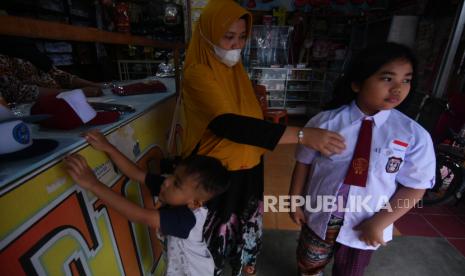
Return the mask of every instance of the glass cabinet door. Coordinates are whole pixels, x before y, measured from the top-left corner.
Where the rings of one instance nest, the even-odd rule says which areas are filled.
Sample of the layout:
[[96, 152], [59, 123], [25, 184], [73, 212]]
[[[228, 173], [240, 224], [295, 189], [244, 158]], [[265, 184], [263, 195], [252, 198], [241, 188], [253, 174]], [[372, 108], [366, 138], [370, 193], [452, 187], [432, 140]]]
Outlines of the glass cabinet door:
[[326, 72], [309, 68], [290, 68], [288, 74], [286, 92], [287, 97], [286, 102], [286, 108], [289, 114], [315, 114], [319, 112], [325, 99], [329, 98], [330, 94], [327, 83], [327, 76]]
[[286, 103], [286, 86], [287, 68], [276, 68], [256, 67], [250, 69], [250, 77], [254, 84], [265, 85], [267, 92], [267, 96], [268, 106], [271, 108], [284, 108]]

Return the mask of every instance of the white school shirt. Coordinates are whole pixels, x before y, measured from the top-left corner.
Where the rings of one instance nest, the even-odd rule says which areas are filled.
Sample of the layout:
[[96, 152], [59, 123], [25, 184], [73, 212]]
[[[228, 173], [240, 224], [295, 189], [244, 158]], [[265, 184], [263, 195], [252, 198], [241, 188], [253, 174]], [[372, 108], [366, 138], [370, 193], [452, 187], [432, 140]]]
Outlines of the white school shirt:
[[[308, 225], [320, 238], [324, 239], [330, 217], [332, 211], [315, 211], [318, 199], [316, 195], [336, 196], [344, 180], [352, 159], [362, 120], [367, 117], [374, 121], [373, 127], [371, 149], [366, 187], [350, 186], [346, 208], [353, 211], [345, 211], [344, 222], [336, 241], [350, 247], [362, 249], [376, 249], [377, 247], [370, 246], [358, 239], [359, 232], [351, 229], [366, 219], [372, 217], [395, 192], [398, 184], [415, 189], [430, 189], [434, 184], [436, 162], [433, 144], [429, 133], [414, 121], [395, 109], [380, 111], [373, 116], [366, 116], [353, 101], [350, 105], [346, 105], [337, 109], [322, 112], [313, 117], [305, 126], [310, 127], [317, 127], [337, 132], [345, 138], [346, 148], [342, 153], [328, 157], [323, 156], [318, 152], [303, 146], [299, 145], [296, 151], [296, 158], [299, 162], [312, 165], [304, 195], [308, 195], [313, 209], [312, 212], [305, 210]], [[393, 224], [384, 229], [383, 237], [385, 242], [392, 240]], [[369, 208], [356, 209], [356, 201], [366, 199], [368, 195], [371, 199], [366, 204]]]
[[187, 239], [184, 239], [168, 235], [166, 236], [167, 240], [167, 264], [166, 276], [209, 276], [214, 274], [214, 269], [215, 267], [212, 255], [211, 255], [203, 238], [203, 227], [209, 210], [203, 206], [194, 210], [192, 210], [196, 219], [196, 224], [191, 230]]

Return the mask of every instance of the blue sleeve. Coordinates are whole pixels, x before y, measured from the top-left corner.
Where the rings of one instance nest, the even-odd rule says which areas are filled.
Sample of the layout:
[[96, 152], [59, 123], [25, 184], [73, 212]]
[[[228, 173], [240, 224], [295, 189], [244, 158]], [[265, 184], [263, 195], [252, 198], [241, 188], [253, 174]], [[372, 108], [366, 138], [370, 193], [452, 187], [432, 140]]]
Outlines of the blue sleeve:
[[167, 207], [159, 209], [160, 215], [160, 224], [161, 232], [165, 235], [169, 235], [184, 239], [188, 238], [190, 232], [195, 225], [196, 219], [194, 213], [186, 206], [182, 206], [180, 207]]
[[149, 189], [151, 193], [152, 196], [158, 196], [160, 192], [160, 189], [162, 184], [165, 179], [166, 178], [162, 176], [157, 174], [147, 173], [146, 177], [145, 178], [145, 184]]

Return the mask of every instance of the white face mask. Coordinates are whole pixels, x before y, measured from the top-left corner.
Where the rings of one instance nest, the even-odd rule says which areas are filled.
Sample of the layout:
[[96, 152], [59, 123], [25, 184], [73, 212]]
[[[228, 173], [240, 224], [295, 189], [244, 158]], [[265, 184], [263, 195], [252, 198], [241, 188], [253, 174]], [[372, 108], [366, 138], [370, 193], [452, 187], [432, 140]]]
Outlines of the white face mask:
[[238, 63], [241, 58], [241, 49], [226, 50], [214, 45], [213, 45], [215, 53], [222, 63], [223, 63], [229, 67], [231, 67]]
[[227, 50], [215, 45], [204, 36], [200, 28], [199, 27], [200, 34], [205, 41], [207, 41], [209, 44], [213, 46], [214, 51], [216, 55], [222, 63], [223, 63], [229, 67], [233, 66], [239, 62], [241, 58], [241, 50], [243, 49], [239, 49]]

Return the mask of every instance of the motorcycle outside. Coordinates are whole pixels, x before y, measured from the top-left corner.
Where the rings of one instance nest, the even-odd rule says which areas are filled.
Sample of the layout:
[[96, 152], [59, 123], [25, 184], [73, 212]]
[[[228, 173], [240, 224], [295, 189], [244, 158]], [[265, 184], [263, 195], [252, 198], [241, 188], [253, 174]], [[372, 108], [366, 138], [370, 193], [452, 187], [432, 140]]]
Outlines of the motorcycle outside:
[[[465, 95], [459, 94], [449, 98], [447, 103], [435, 101], [442, 110], [432, 136], [435, 143], [436, 155], [436, 181], [434, 187], [426, 191], [421, 203], [426, 206], [437, 205], [458, 205], [465, 195], [465, 125], [464, 121], [465, 117], [464, 113]], [[422, 102], [422, 107], [428, 100]]]

